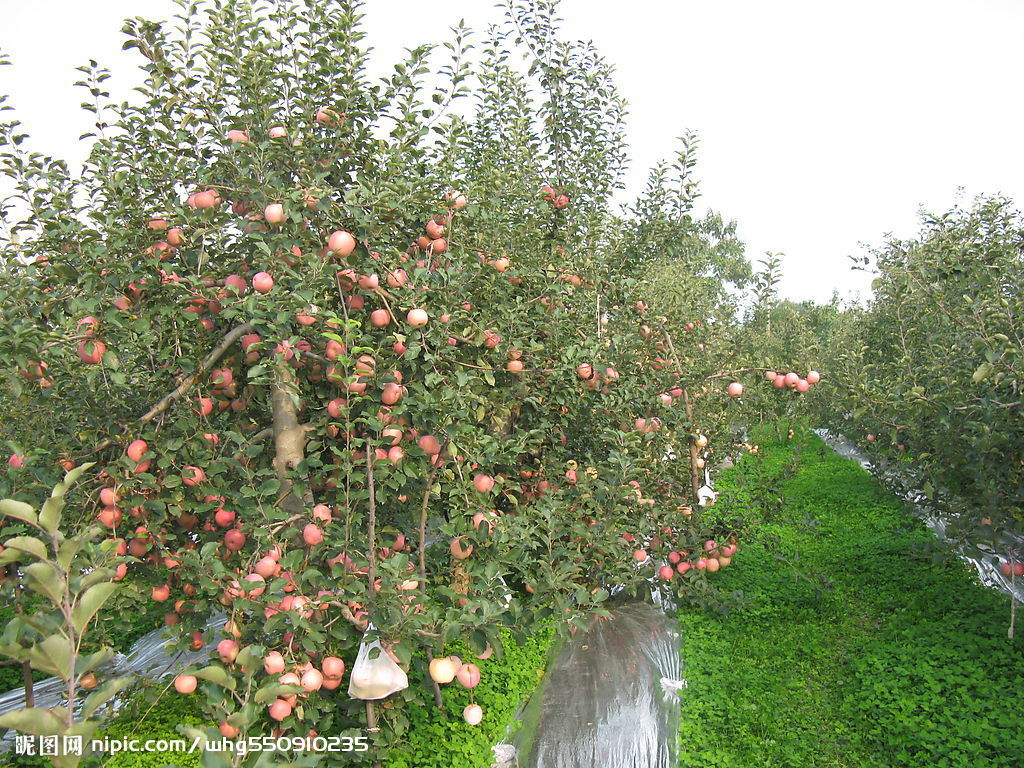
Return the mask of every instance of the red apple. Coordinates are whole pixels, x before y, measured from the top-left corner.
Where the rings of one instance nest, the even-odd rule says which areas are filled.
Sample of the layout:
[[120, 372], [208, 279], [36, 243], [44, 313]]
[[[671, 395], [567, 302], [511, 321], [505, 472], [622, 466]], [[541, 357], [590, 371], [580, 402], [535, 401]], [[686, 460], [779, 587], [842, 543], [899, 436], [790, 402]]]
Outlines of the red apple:
[[148, 444], [142, 440], [135, 440], [126, 448], [126, 453], [129, 458], [137, 463], [141, 462], [143, 456], [148, 450]]
[[278, 698], [272, 703], [268, 707], [269, 716], [274, 720], [278, 721], [282, 721], [291, 715], [292, 711], [292, 706], [289, 702], [282, 698]]
[[94, 340], [81, 340], [78, 346], [78, 356], [85, 363], [93, 365], [100, 363], [106, 350], [106, 346], [102, 341]]
[[255, 274], [252, 279], [252, 285], [254, 290], [262, 294], [268, 294], [274, 285], [274, 279], [266, 272], [261, 271]]
[[183, 694], [191, 694], [197, 689], [198, 680], [194, 675], [180, 674], [174, 678], [174, 687], [177, 692]]
[[264, 665], [265, 672], [270, 675], [277, 675], [283, 673], [286, 665], [283, 657], [279, 651], [271, 651], [265, 656]]
[[344, 258], [348, 257], [354, 252], [357, 242], [353, 235], [347, 231], [343, 230], [338, 230], [331, 234], [328, 241], [328, 250], [333, 252], [338, 256]]

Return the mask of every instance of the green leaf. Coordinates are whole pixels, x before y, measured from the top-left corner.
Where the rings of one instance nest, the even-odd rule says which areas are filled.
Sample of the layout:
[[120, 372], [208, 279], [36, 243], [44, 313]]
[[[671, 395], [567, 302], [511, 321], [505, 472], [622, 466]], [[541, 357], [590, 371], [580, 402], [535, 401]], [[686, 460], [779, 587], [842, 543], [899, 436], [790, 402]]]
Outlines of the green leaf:
[[24, 502], [8, 499], [0, 500], [0, 514], [24, 521], [34, 526], [38, 526], [37, 516], [34, 508]]
[[85, 471], [94, 466], [94, 461], [74, 468], [66, 473], [63, 481], [54, 486], [50, 496], [44, 505], [39, 515], [39, 525], [51, 536], [55, 534], [60, 524], [62, 511], [64, 506], [64, 497], [69, 488], [78, 480]]
[[227, 672], [223, 667], [216, 665], [212, 665], [192, 673], [198, 678], [208, 681], [232, 691], [234, 691], [236, 686], [236, 682]]
[[35, 562], [25, 568], [25, 573], [28, 578], [30, 587], [38, 593], [49, 598], [55, 605], [59, 605], [63, 599], [66, 585], [63, 578], [49, 562]]
[[63, 482], [63, 489], [60, 495], [63, 495], [82, 475], [86, 471], [95, 466], [95, 462], [88, 462], [72, 469], [66, 473]]
[[979, 383], [989, 377], [994, 370], [994, 366], [988, 362], [983, 362], [972, 375], [972, 379], [974, 383]]
[[[22, 536], [11, 538], [4, 543], [5, 551], [0, 557], [0, 562], [12, 562], [20, 558], [19, 553], [28, 554], [38, 559], [45, 559], [47, 554], [45, 546], [42, 541], [32, 537]], [[8, 550], [13, 551], [13, 556], [7, 559]]]
[[54, 735], [62, 732], [64, 727], [63, 721], [49, 710], [38, 708], [26, 708], [0, 715], [0, 728], [11, 729], [22, 733], [34, 735]]
[[64, 504], [63, 496], [56, 497], [52, 496], [44, 503], [39, 515], [39, 524], [48, 535], [52, 536], [56, 533], [61, 521], [61, 514]]
[[89, 587], [80, 597], [72, 612], [72, 624], [77, 632], [82, 633], [86, 626], [112, 594], [118, 590], [120, 585], [114, 582], [103, 582]]
[[32, 667], [40, 671], [49, 673], [59, 677], [66, 682], [69, 678], [71, 659], [71, 651], [68, 639], [61, 634], [54, 634], [33, 645], [29, 652], [29, 660]]
[[113, 659], [114, 653], [112, 649], [108, 648], [104, 648], [91, 654], [79, 656], [76, 663], [75, 673], [81, 675], [102, 665]]
[[122, 677], [108, 681], [90, 694], [86, 699], [83, 705], [81, 713], [81, 718], [89, 718], [101, 706], [122, 690], [128, 687], [132, 683], [132, 678], [128, 677]]
[[278, 697], [297, 693], [301, 691], [301, 686], [280, 684], [282, 683], [273, 682], [261, 687], [255, 694], [255, 701], [259, 704], [268, 704], [274, 701]]

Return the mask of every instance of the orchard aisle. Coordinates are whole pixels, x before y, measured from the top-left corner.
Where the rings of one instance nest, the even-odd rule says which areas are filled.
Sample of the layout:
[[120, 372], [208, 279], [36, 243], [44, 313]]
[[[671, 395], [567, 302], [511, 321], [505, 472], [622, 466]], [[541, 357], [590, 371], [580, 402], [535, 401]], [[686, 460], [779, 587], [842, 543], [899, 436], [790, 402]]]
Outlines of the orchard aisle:
[[855, 462], [838, 456], [813, 434], [789, 442], [762, 442], [760, 451], [720, 477], [721, 501], [710, 511], [743, 540], [742, 567], [728, 569], [716, 585], [737, 597], [735, 609], [723, 616], [692, 610], [680, 612], [688, 686], [682, 693], [680, 765], [707, 768], [852, 768], [867, 765], [914, 768], [924, 765], [1019, 768], [1024, 762], [1024, 716], [1014, 693], [1024, 685], [1024, 642], [1007, 640], [1009, 597], [979, 584], [972, 569], [954, 557], [935, 559], [936, 539], [923, 523]]

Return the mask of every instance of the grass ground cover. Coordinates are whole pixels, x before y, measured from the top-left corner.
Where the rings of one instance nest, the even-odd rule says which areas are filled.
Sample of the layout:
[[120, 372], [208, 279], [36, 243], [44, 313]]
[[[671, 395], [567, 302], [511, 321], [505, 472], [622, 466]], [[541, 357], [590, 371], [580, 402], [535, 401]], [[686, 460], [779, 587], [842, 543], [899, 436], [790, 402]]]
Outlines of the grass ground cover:
[[713, 768], [859, 768], [863, 766], [1018, 767], [1024, 765], [1024, 716], [1020, 692], [1024, 683], [1024, 642], [1007, 640], [1008, 596], [974, 583], [970, 572], [957, 558], [938, 558], [931, 533], [857, 464], [834, 455], [815, 435], [804, 434], [791, 441], [768, 441], [721, 477], [722, 500], [707, 513], [746, 542], [731, 567], [716, 576], [718, 586], [732, 595], [725, 609], [681, 611], [684, 671], [690, 687], [683, 691], [680, 765]]

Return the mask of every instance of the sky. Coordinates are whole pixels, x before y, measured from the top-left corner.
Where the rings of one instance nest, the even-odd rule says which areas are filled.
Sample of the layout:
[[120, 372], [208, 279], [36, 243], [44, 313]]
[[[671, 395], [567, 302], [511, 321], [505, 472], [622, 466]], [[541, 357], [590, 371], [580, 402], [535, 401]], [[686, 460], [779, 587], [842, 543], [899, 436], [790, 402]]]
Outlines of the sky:
[[[608, 0], [562, 0], [564, 37], [591, 40], [615, 67], [617, 84], [631, 106], [627, 129], [632, 157], [625, 200], [641, 191], [650, 165], [673, 156], [677, 137], [688, 128], [700, 135], [698, 210], [709, 207], [736, 221], [750, 261], [757, 262], [768, 251], [784, 254], [781, 295], [796, 300], [828, 301], [834, 290], [846, 299], [867, 296], [870, 276], [849, 271], [849, 257], [883, 241], [886, 234], [910, 238], [918, 229], [920, 209], [939, 212], [980, 195], [998, 193], [1024, 200], [1024, 105], [1018, 91], [1024, 64], [1024, 3], [1016, 0], [862, 0], [854, 4], [811, 0], [634, 0], [626, 5]], [[89, 115], [81, 111], [74, 68], [93, 57], [112, 71], [111, 90], [119, 101], [140, 81], [138, 52], [122, 52], [121, 19], [137, 15], [163, 20], [178, 10], [170, 0], [34, 0], [30, 3], [3, 0], [0, 47], [15, 63], [0, 70], [0, 92], [9, 93], [35, 149], [80, 163], [86, 152], [76, 138], [90, 128]], [[377, 70], [383, 74], [407, 47], [450, 39], [449, 27], [462, 19], [479, 30], [501, 17], [491, 0], [434, 3], [418, 0], [368, 0], [365, 23]]]

